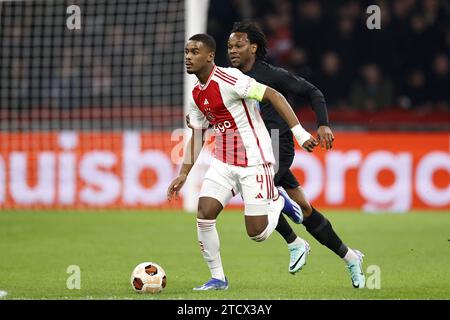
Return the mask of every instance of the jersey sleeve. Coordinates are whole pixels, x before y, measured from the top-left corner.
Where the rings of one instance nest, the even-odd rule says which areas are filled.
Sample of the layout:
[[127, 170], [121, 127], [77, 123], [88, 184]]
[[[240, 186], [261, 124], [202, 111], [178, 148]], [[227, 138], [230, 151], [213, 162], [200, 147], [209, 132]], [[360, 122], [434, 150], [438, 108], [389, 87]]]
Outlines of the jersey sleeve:
[[190, 107], [189, 111], [190, 125], [195, 129], [207, 129], [209, 125], [209, 123], [207, 119], [203, 113], [200, 110], [193, 100], [190, 100]]
[[296, 76], [285, 70], [281, 69], [275, 73], [275, 81], [277, 82], [277, 86], [281, 87], [289, 93], [297, 95], [308, 98], [311, 102], [311, 106], [316, 114], [319, 126], [324, 125], [329, 126], [328, 115], [327, 111], [326, 102], [323, 93], [315, 86], [303, 78], [298, 76]]
[[262, 101], [265, 92], [267, 88], [267, 86], [263, 84], [256, 81], [255, 79], [248, 76], [236, 69], [234, 69], [233, 74], [237, 79], [234, 85], [233, 89], [239, 98], [244, 99], [254, 99], [260, 101]]

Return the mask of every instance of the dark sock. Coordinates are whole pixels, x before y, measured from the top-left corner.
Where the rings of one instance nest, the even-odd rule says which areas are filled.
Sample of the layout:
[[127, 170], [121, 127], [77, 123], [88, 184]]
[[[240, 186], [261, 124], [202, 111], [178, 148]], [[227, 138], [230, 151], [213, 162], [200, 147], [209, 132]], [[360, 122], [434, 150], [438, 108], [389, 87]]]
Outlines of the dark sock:
[[312, 208], [312, 214], [308, 218], [303, 221], [303, 223], [309, 233], [323, 245], [324, 245], [334, 252], [340, 257], [342, 258], [347, 254], [348, 248], [342, 241], [335, 232], [332, 227], [331, 223], [319, 212], [314, 208]]
[[287, 221], [282, 213], [280, 213], [278, 223], [275, 229], [285, 240], [288, 244], [293, 242], [297, 237], [297, 236]]

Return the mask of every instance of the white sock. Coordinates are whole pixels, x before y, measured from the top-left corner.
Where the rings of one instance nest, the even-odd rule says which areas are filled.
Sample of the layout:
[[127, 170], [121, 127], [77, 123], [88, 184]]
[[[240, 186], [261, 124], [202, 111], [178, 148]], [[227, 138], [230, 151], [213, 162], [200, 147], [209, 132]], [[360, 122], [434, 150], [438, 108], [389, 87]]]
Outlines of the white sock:
[[295, 247], [301, 245], [303, 242], [303, 240], [297, 236], [295, 240], [287, 245], [289, 249], [293, 247]]
[[197, 230], [198, 238], [201, 250], [204, 258], [210, 270], [212, 278], [220, 279], [220, 280], [224, 281], [225, 277], [222, 265], [220, 253], [220, 243], [218, 234], [216, 228], [216, 220], [197, 219]]
[[343, 259], [347, 264], [359, 259], [359, 257], [354, 253], [352, 249], [348, 248], [348, 252], [346, 254], [343, 258]]

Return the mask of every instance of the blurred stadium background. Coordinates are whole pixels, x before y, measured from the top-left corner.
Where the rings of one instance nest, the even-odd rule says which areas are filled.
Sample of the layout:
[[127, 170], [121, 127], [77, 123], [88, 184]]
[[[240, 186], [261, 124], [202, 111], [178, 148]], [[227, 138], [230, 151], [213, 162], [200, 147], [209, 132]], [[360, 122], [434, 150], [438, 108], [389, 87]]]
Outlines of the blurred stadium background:
[[[270, 60], [311, 81], [325, 94], [331, 123], [336, 136], [336, 147], [333, 152], [299, 153], [294, 164], [295, 172], [301, 180], [310, 199], [320, 207], [405, 211], [416, 208], [450, 209], [449, 140], [449, 57], [450, 35], [448, 2], [436, 0], [348, 1], [225, 1], [193, 1], [194, 19], [187, 19], [184, 1], [120, 1], [29, 1], [1, 1], [0, 6], [1, 73], [0, 79], [0, 208], [153, 208], [180, 207], [182, 202], [166, 203], [165, 189], [179, 169], [171, 150], [181, 141], [172, 131], [183, 127], [184, 84], [183, 49], [189, 26], [212, 34], [218, 40], [217, 65], [227, 66], [226, 41], [234, 21], [249, 19], [256, 20], [267, 34]], [[305, 128], [315, 131], [315, 117], [307, 101], [299, 97], [289, 97]], [[366, 9], [372, 3], [381, 7], [381, 30], [368, 30]], [[201, 176], [201, 169], [185, 194], [185, 209], [195, 209], [196, 193]], [[72, 13], [66, 10], [72, 4], [81, 8], [81, 29], [69, 29], [66, 24]], [[207, 20], [200, 18], [202, 9], [208, 13]]]
[[[267, 35], [270, 61], [312, 82], [324, 93], [328, 106], [330, 122], [336, 138], [334, 151], [317, 150], [312, 155], [298, 150], [293, 168], [313, 204], [321, 209], [357, 212], [422, 212], [407, 224], [417, 237], [428, 226], [442, 236], [449, 225], [446, 213], [450, 213], [450, 104], [449, 90], [450, 4], [443, 0], [403, 0], [383, 1], [257, 0], [203, 1], [165, 0], [27, 0], [0, 2], [0, 200], [3, 252], [22, 250], [38, 236], [59, 239], [62, 246], [71, 247], [75, 242], [64, 243], [65, 230], [77, 242], [88, 229], [95, 235], [99, 231], [80, 217], [97, 224], [106, 223], [108, 218], [96, 213], [105, 208], [124, 230], [103, 228], [115, 239], [116, 233], [136, 227], [131, 220], [125, 221], [117, 212], [134, 214], [151, 228], [138, 227], [143, 240], [149, 230], [166, 241], [168, 248], [153, 250], [153, 256], [170, 271], [178, 263], [164, 260], [165, 254], [176, 250], [162, 227], [171, 220], [160, 214], [166, 211], [194, 210], [199, 186], [209, 159], [207, 152], [203, 155], [180, 201], [166, 202], [166, 189], [178, 172], [183, 132], [186, 87], [192, 79], [184, 75], [184, 41], [194, 33], [207, 31], [217, 40], [216, 64], [227, 67], [226, 42], [234, 21], [251, 19], [258, 22]], [[315, 133], [315, 116], [307, 102], [300, 97], [289, 97], [293, 107], [306, 128]], [[371, 3], [381, 7], [381, 30], [368, 30], [366, 9]], [[366, 246], [376, 238], [378, 231], [369, 228], [374, 221], [354, 218], [354, 228], [368, 235]], [[124, 259], [120, 267], [131, 272], [129, 244], [112, 241]], [[332, 218], [349, 240], [354, 233], [344, 221], [353, 221], [345, 212], [341, 221], [338, 213]], [[81, 10], [81, 29], [70, 29], [67, 25], [74, 13], [67, 8], [76, 4]], [[8, 277], [20, 280], [20, 272], [13, 267], [17, 259], [13, 259], [0, 278], [3, 287]], [[403, 228], [404, 223], [383, 215], [377, 228]], [[174, 228], [196, 249], [194, 235]], [[316, 294], [309, 297], [320, 297], [327, 290], [311, 282]], [[434, 224], [424, 224], [425, 213], [435, 213]], [[93, 218], [71, 214], [72, 209], [92, 213]], [[59, 258], [51, 262], [62, 266], [73, 260]], [[140, 212], [154, 213], [156, 221], [140, 216]], [[436, 285], [436, 297], [446, 297], [441, 286]], [[67, 220], [51, 216], [51, 212], [67, 214]], [[238, 208], [242, 203], [236, 196], [231, 206]], [[35, 250], [30, 258], [45, 259]], [[26, 292], [26, 283], [17, 286], [19, 292]], [[195, 250], [196, 263], [203, 264], [200, 255]], [[112, 255], [105, 239], [104, 253]], [[46, 227], [39, 227], [39, 211]], [[143, 260], [146, 249], [137, 249]], [[404, 292], [395, 297], [414, 297]], [[235, 239], [224, 230], [224, 238]], [[431, 231], [428, 244], [434, 247]], [[36, 286], [50, 287], [45, 281]], [[195, 233], [193, 221], [189, 228]]]

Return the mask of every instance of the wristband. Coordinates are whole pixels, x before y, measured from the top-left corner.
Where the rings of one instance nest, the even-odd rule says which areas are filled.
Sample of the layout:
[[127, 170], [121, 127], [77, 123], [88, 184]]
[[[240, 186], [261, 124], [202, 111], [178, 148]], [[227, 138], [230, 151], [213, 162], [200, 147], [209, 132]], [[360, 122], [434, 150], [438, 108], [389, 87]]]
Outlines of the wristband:
[[297, 125], [291, 128], [291, 130], [296, 139], [300, 146], [303, 146], [303, 143], [310, 139], [311, 138], [311, 134], [304, 129], [301, 125], [302, 124], [297, 124]]

